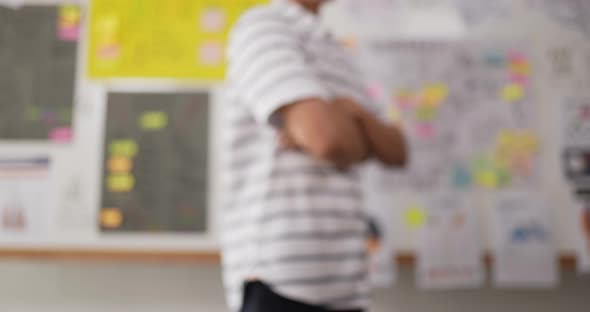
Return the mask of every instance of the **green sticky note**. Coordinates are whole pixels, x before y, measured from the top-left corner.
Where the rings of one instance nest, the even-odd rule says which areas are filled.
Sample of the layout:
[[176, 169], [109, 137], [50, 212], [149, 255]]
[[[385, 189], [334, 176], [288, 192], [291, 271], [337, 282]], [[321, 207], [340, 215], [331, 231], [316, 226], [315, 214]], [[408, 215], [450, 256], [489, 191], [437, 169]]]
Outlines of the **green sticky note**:
[[127, 139], [122, 140], [116, 140], [111, 143], [109, 147], [109, 151], [112, 156], [129, 157], [133, 157], [137, 155], [139, 149], [137, 143], [133, 140]]
[[148, 131], [155, 131], [160, 130], [166, 127], [168, 123], [168, 117], [165, 112], [153, 111], [151, 112], [146, 112], [141, 115], [140, 120], [140, 129]]

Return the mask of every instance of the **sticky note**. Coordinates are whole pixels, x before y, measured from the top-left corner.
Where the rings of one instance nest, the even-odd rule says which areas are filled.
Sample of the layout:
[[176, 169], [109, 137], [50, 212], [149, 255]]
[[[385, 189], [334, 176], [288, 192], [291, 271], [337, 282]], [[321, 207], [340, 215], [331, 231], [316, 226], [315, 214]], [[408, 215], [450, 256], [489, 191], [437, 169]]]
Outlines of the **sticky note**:
[[435, 107], [430, 105], [425, 105], [423, 104], [416, 108], [415, 115], [416, 120], [424, 122], [427, 121], [432, 121], [436, 118], [438, 111], [439, 110]]
[[113, 174], [115, 175], [110, 175], [107, 179], [108, 188], [110, 192], [119, 193], [123, 193], [132, 191], [135, 186], [135, 179], [132, 175], [128, 174]]
[[111, 44], [103, 44], [98, 47], [97, 54], [97, 58], [101, 60], [116, 60], [120, 55], [120, 45], [115, 43]]
[[121, 211], [119, 209], [115, 208], [106, 208], [108, 209], [103, 209], [100, 214], [100, 217], [101, 225], [106, 228], [119, 228], [123, 223], [123, 215]]
[[402, 115], [398, 106], [394, 105], [390, 105], [387, 112], [389, 120], [394, 123], [397, 124], [399, 124], [402, 120]]
[[116, 156], [110, 158], [107, 166], [110, 173], [121, 174], [127, 173], [126, 174], [130, 173], [133, 167], [133, 163], [129, 157], [121, 156]]
[[427, 218], [427, 214], [425, 210], [420, 205], [414, 204], [407, 209], [405, 213], [404, 220], [407, 226], [412, 229], [417, 229], [421, 228], [426, 224]]
[[356, 38], [352, 37], [348, 37], [340, 40], [340, 41], [344, 47], [351, 49], [356, 49], [358, 46], [358, 41]]
[[397, 106], [403, 110], [407, 110], [411, 108], [413, 106], [413, 102], [412, 93], [408, 90], [401, 90], [396, 94], [394, 96], [394, 101], [396, 102]]
[[472, 181], [471, 182], [472, 179], [470, 171], [465, 168], [466, 167], [459, 166], [455, 168], [453, 176], [453, 183], [454, 187], [461, 189], [467, 188], [471, 185]]
[[513, 83], [507, 85], [502, 89], [501, 96], [502, 100], [507, 101], [505, 102], [511, 103], [516, 102], [522, 100], [525, 94], [525, 90], [524, 89], [521, 85]]
[[166, 113], [157, 111], [144, 112], [140, 117], [140, 129], [151, 131], [160, 130], [164, 128], [168, 125], [168, 117]]
[[197, 60], [199, 64], [209, 65], [212, 66], [221, 64], [223, 60], [223, 46], [220, 42], [209, 41], [211, 42], [206, 42], [201, 45], [198, 50], [198, 55]]
[[488, 51], [485, 55], [485, 61], [488, 65], [497, 66], [502, 66], [506, 63], [506, 59], [504, 55], [498, 51]]
[[430, 139], [434, 137], [435, 135], [435, 129], [433, 124], [429, 123], [420, 123], [416, 125], [416, 129], [415, 130], [418, 137], [422, 139]]
[[528, 76], [515, 73], [514, 73], [510, 75], [510, 81], [514, 84], [516, 84], [521, 86], [524, 88], [528, 86], [530, 82], [530, 78]]
[[483, 187], [491, 189], [497, 189], [499, 185], [499, 178], [495, 171], [493, 170], [487, 169], [489, 170], [483, 170], [476, 173], [476, 180], [477, 184]]
[[75, 5], [62, 5], [59, 10], [58, 27], [58, 39], [65, 41], [77, 41], [79, 38], [81, 19], [81, 12], [79, 7]]
[[51, 130], [49, 134], [49, 138], [52, 142], [57, 143], [68, 143], [72, 140], [73, 136], [73, 132], [71, 128], [69, 127], [58, 127], [60, 128], [55, 128]]
[[35, 121], [40, 119], [41, 117], [41, 113], [39, 108], [35, 106], [28, 106], [26, 109], [25, 116], [26, 114], [26, 119], [30, 121]]
[[201, 28], [207, 32], [218, 32], [223, 31], [227, 24], [227, 20], [226, 16], [224, 12], [221, 8], [207, 8], [201, 17]]
[[526, 62], [511, 62], [509, 66], [509, 70], [511, 74], [530, 75], [532, 71], [532, 69], [530, 63]]
[[423, 91], [423, 103], [433, 106], [437, 106], [447, 98], [449, 94], [449, 90], [447, 86], [443, 84], [434, 84], [426, 87]]
[[526, 55], [521, 52], [517, 51], [513, 51], [509, 53], [508, 54], [508, 59], [513, 63], [527, 63], [528, 61], [528, 59]]
[[135, 141], [131, 140], [123, 139], [125, 140], [116, 140], [110, 143], [109, 150], [111, 156], [135, 157], [138, 152], [138, 146]]
[[384, 93], [383, 88], [378, 84], [374, 83], [367, 85], [367, 94], [371, 99], [375, 100], [379, 100], [383, 99]]

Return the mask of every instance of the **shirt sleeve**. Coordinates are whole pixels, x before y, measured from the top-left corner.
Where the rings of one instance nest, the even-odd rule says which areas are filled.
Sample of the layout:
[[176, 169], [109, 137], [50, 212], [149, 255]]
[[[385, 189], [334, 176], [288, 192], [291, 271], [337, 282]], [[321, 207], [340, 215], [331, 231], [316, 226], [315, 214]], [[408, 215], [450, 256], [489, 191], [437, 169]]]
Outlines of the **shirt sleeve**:
[[243, 19], [235, 28], [230, 38], [228, 49], [228, 78], [237, 96], [253, 114], [256, 120], [261, 123], [274, 124], [273, 114], [282, 107], [303, 99], [314, 98], [329, 99], [329, 94], [316, 76], [313, 69], [307, 64], [305, 54], [296, 35], [285, 22], [277, 18], [259, 18]]

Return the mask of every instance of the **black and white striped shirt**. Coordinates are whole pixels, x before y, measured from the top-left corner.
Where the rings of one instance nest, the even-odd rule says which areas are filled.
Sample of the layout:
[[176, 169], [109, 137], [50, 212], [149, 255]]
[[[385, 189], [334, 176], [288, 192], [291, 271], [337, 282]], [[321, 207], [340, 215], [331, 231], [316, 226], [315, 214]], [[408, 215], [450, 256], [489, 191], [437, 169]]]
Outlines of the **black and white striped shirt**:
[[225, 109], [226, 125], [224, 142], [228, 156], [224, 169], [225, 201], [223, 216], [223, 252], [224, 280], [230, 308], [236, 312], [242, 304], [242, 289], [246, 279], [254, 277], [269, 283], [278, 294], [297, 300], [336, 309], [354, 309], [367, 307], [369, 286], [367, 276], [368, 266], [365, 240], [367, 224], [358, 172], [351, 170], [347, 172], [339, 171], [329, 165], [318, 163], [305, 154], [280, 149], [273, 113], [283, 106], [298, 100], [309, 98], [321, 98], [328, 101], [336, 96], [353, 98], [362, 103], [369, 103], [357, 69], [348, 53], [320, 24], [318, 18], [289, 0], [276, 0], [270, 4], [254, 8], [245, 14], [237, 23], [231, 35], [228, 50], [228, 86], [229, 102]]

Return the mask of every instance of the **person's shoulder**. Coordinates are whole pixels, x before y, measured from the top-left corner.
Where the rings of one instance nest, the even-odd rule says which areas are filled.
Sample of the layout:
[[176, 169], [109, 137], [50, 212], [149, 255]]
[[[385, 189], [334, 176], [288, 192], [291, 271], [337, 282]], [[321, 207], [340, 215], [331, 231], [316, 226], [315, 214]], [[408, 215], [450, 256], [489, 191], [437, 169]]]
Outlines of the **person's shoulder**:
[[281, 11], [277, 7], [270, 4], [266, 4], [253, 7], [241, 15], [238, 19], [234, 26], [233, 32], [238, 32], [243, 29], [249, 28], [257, 25], [271, 23], [278, 25], [287, 25], [287, 20]]

